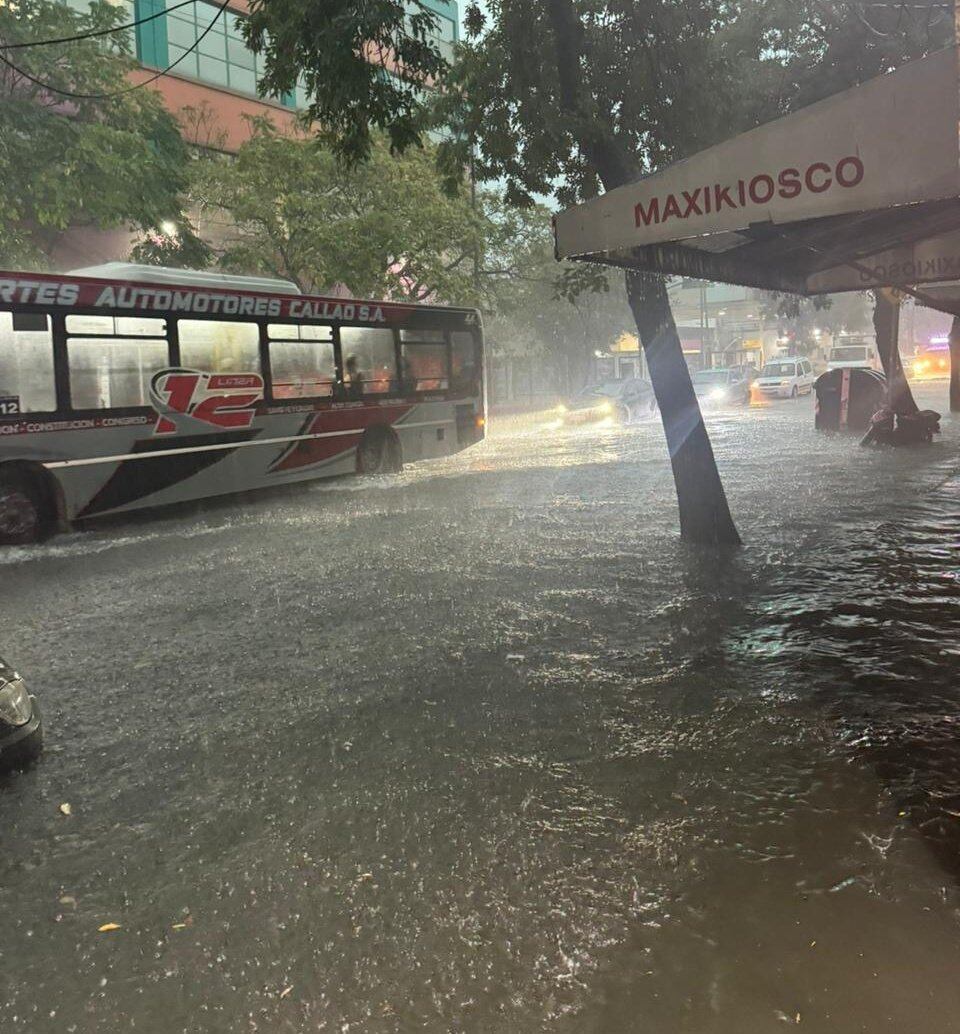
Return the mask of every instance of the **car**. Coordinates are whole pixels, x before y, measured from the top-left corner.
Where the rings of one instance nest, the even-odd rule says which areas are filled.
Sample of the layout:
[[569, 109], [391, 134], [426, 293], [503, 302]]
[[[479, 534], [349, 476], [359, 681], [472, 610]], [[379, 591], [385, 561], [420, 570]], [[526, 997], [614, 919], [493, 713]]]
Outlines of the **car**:
[[0, 771], [23, 766], [36, 758], [42, 749], [43, 733], [42, 717], [36, 700], [28, 691], [24, 682], [17, 672], [0, 658]]
[[[935, 339], [934, 345], [918, 350], [910, 363], [910, 372], [913, 380], [928, 380], [949, 378], [951, 370], [951, 363], [949, 349], [945, 339]], [[939, 344], [941, 340], [945, 341], [944, 345]]]
[[755, 382], [755, 389], [763, 397], [796, 398], [801, 395], [812, 393], [816, 377], [811, 363], [807, 358], [789, 356], [772, 360], [765, 364]]
[[692, 374], [692, 379], [694, 390], [700, 402], [718, 405], [729, 404], [744, 405], [749, 404], [751, 395], [750, 382], [748, 376], [740, 368], [718, 368], [697, 371]]
[[651, 383], [639, 378], [627, 378], [622, 380], [597, 383], [586, 386], [557, 408], [563, 424], [571, 425], [599, 421], [611, 418], [617, 422], [625, 423], [656, 410], [656, 401]]

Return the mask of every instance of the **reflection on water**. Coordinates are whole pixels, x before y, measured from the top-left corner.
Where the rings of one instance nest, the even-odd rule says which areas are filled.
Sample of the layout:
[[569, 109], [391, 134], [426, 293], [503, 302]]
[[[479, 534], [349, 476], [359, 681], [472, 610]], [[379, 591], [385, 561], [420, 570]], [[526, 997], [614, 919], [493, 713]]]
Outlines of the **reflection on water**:
[[512, 426], [475, 451], [371, 483], [343, 482], [78, 534], [43, 549], [12, 552], [2, 558], [4, 648], [33, 679], [50, 715], [51, 749], [37, 770], [0, 785], [1, 1028], [34, 1031], [691, 1031], [951, 1031], [958, 1026], [960, 630], [958, 424], [946, 423], [943, 443], [915, 453], [862, 452], [851, 439], [816, 437], [807, 400], [710, 416], [711, 432], [747, 548], [733, 557], [707, 557], [676, 542], [673, 491], [658, 425], [564, 429]]

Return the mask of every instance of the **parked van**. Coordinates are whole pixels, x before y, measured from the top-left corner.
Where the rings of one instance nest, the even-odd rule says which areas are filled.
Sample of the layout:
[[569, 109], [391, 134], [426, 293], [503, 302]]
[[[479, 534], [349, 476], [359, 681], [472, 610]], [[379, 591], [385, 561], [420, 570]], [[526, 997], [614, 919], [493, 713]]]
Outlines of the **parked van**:
[[794, 398], [812, 392], [815, 379], [812, 366], [808, 358], [797, 356], [787, 356], [766, 362], [754, 383], [754, 389], [764, 397]]

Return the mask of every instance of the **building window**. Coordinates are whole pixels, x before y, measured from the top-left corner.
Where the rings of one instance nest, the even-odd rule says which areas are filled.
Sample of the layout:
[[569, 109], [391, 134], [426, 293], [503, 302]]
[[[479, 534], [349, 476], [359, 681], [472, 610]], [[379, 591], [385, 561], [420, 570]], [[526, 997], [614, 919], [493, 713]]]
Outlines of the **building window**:
[[[204, 1], [176, 10], [169, 10], [178, 0], [166, 0], [168, 11], [166, 21], [168, 48], [167, 65], [180, 59], [175, 71], [215, 85], [222, 86], [257, 97], [257, 85], [262, 69], [262, 58], [247, 48], [242, 35], [242, 19], [232, 12], [225, 12], [217, 19], [217, 6]], [[200, 42], [200, 37], [216, 18], [215, 22]]]

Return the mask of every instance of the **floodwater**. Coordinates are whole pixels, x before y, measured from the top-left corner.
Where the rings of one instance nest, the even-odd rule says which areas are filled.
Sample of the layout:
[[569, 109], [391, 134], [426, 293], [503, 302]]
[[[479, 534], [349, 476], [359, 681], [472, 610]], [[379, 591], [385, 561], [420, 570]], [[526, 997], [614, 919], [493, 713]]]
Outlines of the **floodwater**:
[[[48, 751], [38, 767], [0, 782], [0, 1031], [6, 1032], [477, 1032], [718, 1032], [960, 1031], [960, 421], [947, 422], [935, 447], [894, 452], [860, 450], [853, 438], [816, 436], [809, 399], [708, 418], [745, 549], [723, 558], [680, 545], [659, 424], [563, 430], [535, 422], [500, 427], [481, 448], [374, 482], [345, 481], [102, 526], [0, 556], [2, 648], [40, 695], [48, 723]], [[945, 385], [930, 385], [921, 400], [945, 410]]]

